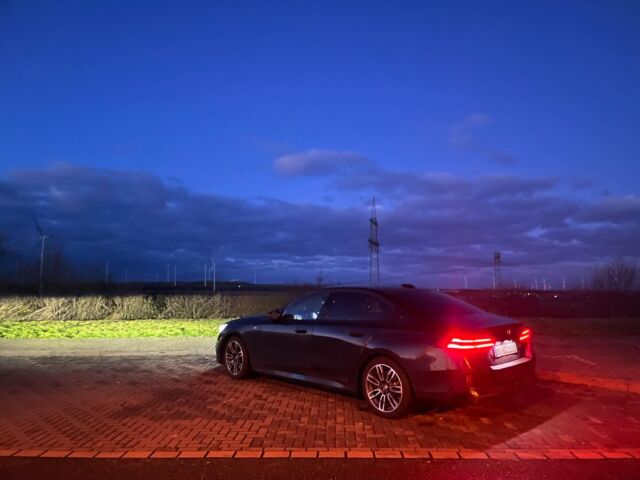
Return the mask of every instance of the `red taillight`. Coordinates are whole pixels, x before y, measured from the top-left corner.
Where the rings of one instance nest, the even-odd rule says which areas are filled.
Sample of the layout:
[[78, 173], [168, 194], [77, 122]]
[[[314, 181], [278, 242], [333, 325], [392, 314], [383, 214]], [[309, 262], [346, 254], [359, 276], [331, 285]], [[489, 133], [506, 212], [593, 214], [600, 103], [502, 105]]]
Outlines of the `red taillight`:
[[531, 330], [528, 328], [524, 328], [520, 334], [519, 339], [521, 341], [525, 341], [531, 338]]
[[472, 339], [468, 338], [452, 337], [446, 348], [453, 349], [462, 349], [466, 350], [471, 349], [475, 349], [493, 347], [495, 342], [492, 338], [482, 338]]

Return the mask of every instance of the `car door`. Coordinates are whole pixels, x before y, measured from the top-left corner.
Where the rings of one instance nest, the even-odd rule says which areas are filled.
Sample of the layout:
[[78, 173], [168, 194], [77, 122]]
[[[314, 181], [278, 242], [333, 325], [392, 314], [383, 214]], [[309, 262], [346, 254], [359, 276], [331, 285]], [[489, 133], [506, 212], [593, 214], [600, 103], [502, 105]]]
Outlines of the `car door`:
[[305, 295], [289, 303], [283, 310], [281, 319], [269, 322], [262, 327], [259, 335], [261, 364], [262, 368], [304, 375], [308, 375], [311, 369], [309, 352], [312, 332], [316, 321], [329, 295], [329, 292], [317, 292]]
[[315, 325], [311, 345], [312, 358], [311, 367], [314, 376], [324, 378], [344, 384], [348, 384], [355, 371], [358, 362], [371, 336], [372, 332], [380, 322], [391, 315], [392, 307], [376, 296], [366, 293], [345, 291], [335, 292], [329, 297], [325, 308]]

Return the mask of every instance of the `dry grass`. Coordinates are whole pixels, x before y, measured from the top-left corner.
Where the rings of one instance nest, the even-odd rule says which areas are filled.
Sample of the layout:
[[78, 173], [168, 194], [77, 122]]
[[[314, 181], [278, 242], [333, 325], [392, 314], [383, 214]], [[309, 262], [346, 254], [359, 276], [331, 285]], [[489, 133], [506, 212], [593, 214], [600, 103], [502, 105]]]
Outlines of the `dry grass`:
[[232, 294], [203, 295], [113, 296], [53, 297], [12, 297], [0, 298], [0, 320], [36, 321], [34, 320], [125, 320], [148, 319], [170, 319], [174, 318], [189, 319], [228, 318], [265, 313], [272, 309], [280, 307], [291, 298], [291, 294], [275, 293], [273, 294]]

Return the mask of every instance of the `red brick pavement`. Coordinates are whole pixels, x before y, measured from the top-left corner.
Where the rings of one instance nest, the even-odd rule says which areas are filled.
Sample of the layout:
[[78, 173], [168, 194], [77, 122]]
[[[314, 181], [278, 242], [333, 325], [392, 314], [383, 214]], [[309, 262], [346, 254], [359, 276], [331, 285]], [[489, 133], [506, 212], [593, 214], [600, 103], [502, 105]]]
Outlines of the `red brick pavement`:
[[423, 410], [396, 421], [381, 419], [362, 409], [358, 399], [301, 385], [264, 377], [239, 382], [231, 381], [207, 357], [112, 357], [108, 358], [7, 358], [0, 360], [0, 456], [43, 456], [77, 458], [282, 458], [484, 458], [507, 459], [570, 458], [598, 459], [611, 458], [640, 458], [640, 396], [569, 385], [542, 382], [515, 397], [487, 399], [477, 404], [440, 411]]
[[535, 342], [535, 346], [538, 357], [537, 367], [539, 377], [549, 380], [586, 385], [620, 391], [640, 393], [640, 336], [618, 336], [614, 337], [598, 336], [585, 336], [537, 335]]

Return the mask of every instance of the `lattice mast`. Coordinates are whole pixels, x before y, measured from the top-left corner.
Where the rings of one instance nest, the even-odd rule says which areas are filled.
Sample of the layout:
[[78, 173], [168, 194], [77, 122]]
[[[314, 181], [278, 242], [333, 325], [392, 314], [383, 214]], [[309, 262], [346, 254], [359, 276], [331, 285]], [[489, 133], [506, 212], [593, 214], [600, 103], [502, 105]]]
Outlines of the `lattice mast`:
[[494, 272], [493, 285], [494, 289], [498, 289], [502, 287], [501, 274], [501, 252], [494, 252]]
[[375, 197], [372, 198], [372, 205], [371, 216], [369, 220], [370, 226], [370, 235], [368, 241], [370, 256], [370, 267], [369, 284], [380, 283], [379, 251], [378, 230], [378, 223], [377, 219]]

